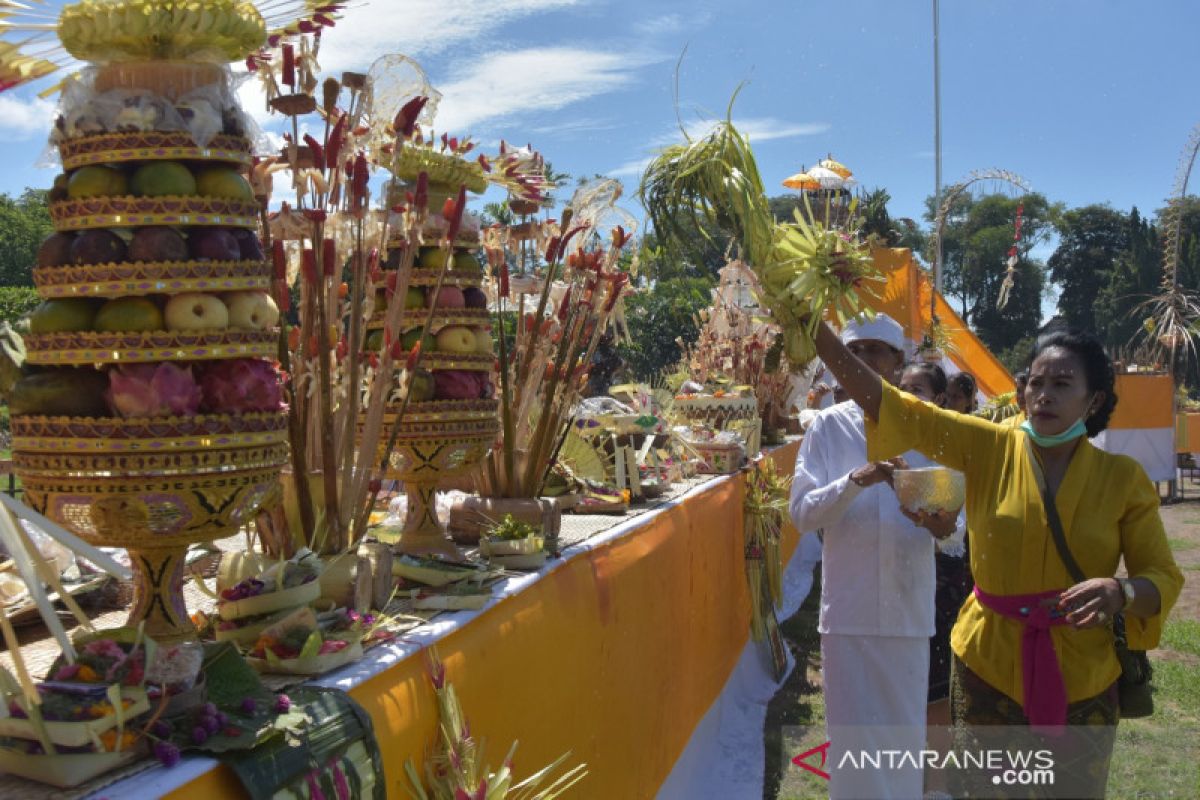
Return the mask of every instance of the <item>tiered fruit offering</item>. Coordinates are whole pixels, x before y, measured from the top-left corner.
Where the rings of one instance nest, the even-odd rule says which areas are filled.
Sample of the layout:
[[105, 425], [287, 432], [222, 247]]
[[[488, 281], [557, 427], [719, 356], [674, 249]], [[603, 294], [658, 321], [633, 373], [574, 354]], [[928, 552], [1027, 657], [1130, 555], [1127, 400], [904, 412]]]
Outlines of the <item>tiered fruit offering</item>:
[[[242, 116], [223, 70], [218, 85], [164, 90], [162, 72], [145, 63], [139, 71], [125, 64], [119, 90], [67, 93], [82, 105], [65, 109], [55, 134], [66, 171], [55, 181], [49, 208], [56, 231], [40, 248], [34, 280], [44, 301], [31, 315], [26, 346], [35, 372], [18, 383], [12, 394], [15, 467], [32, 505], [95, 544], [130, 548], [138, 586], [130, 622], [146, 620], [148, 632], [166, 636], [187, 635], [192, 629], [181, 595], [183, 556], [189, 544], [230, 535], [251, 518], [286, 460], [286, 420], [276, 365], [278, 309], [268, 290], [271, 274], [257, 234], [259, 209], [243, 170], [250, 164], [250, 142], [239, 134]], [[220, 128], [219, 147], [198, 146], [193, 129], [146, 130], [183, 106], [169, 99], [197, 92], [226, 101], [222, 108], [191, 102], [192, 121], [207, 115]], [[93, 108], [110, 108], [116, 96], [130, 109], [153, 109], [155, 114], [133, 114], [125, 131], [113, 131], [110, 117], [95, 126], [81, 125]], [[152, 78], [152, 89], [128, 86], [137, 76]]]

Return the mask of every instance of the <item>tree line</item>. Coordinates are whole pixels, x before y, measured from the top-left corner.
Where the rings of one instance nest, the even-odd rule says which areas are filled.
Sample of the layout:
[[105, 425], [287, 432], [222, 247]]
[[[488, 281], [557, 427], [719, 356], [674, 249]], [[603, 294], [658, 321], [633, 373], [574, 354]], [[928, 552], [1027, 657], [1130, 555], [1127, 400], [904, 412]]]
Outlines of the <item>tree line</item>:
[[[1136, 360], [1139, 335], [1144, 323], [1139, 305], [1158, 290], [1162, 276], [1163, 208], [1147, 215], [1135, 207], [1125, 211], [1103, 203], [1070, 208], [1036, 193], [1021, 197], [998, 193], [960, 196], [948, 211], [942, 242], [944, 289], [947, 301], [1012, 372], [1021, 368], [1042, 323], [1042, 301], [1058, 290], [1057, 315], [1064, 324], [1096, 333], [1116, 357]], [[729, 241], [719, 230], [708, 230], [696, 249], [700, 257], [684, 258], [659, 246], [652, 230], [643, 237], [639, 259], [646, 289], [627, 299], [627, 318], [632, 341], [618, 349], [632, 375], [646, 380], [678, 361], [681, 352], [676, 340], [691, 341], [697, 336], [696, 313], [710, 304], [710, 293], [729, 254]], [[39, 244], [52, 231], [45, 190], [27, 189], [17, 197], [0, 193], [0, 317], [13, 320], [37, 303], [31, 278]], [[936, 211], [934, 197], [927, 198], [922, 221], [893, 218], [888, 211], [889, 194], [884, 188], [861, 194], [858, 209], [866, 233], [874, 233], [884, 244], [911, 248], [926, 265], [933, 262], [932, 232]], [[1179, 282], [1185, 287], [1200, 288], [1200, 199], [1187, 197], [1182, 206]], [[1016, 280], [1006, 307], [996, 306], [1008, 254], [1013, 244], [1018, 204], [1023, 211]], [[802, 205], [795, 194], [770, 198], [771, 209], [778, 219], [788, 217]], [[1194, 361], [1187, 366], [1185, 382], [1194, 391], [1200, 391], [1200, 371]]]

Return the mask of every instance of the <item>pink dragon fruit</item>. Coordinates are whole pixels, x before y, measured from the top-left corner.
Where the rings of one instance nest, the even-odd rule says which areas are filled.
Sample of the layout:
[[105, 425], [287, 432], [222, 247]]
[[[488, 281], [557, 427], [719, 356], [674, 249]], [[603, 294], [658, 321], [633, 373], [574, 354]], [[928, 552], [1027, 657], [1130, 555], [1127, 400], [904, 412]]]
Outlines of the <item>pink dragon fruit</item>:
[[202, 396], [201, 391], [194, 378], [190, 367], [180, 367], [168, 362], [156, 364], [123, 364], [109, 372], [109, 389], [106, 395], [106, 401], [114, 413], [122, 417], [182, 416], [195, 414], [200, 406]]
[[283, 407], [282, 393], [279, 372], [273, 363], [256, 359], [238, 359], [212, 362], [201, 368], [199, 381], [203, 394], [202, 409], [210, 413], [236, 413], [277, 411]]

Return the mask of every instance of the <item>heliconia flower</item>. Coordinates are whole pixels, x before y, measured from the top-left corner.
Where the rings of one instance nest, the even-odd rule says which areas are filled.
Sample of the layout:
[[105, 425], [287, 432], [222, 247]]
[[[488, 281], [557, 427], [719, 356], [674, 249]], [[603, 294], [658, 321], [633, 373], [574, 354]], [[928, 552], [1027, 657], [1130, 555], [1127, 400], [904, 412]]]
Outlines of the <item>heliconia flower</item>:
[[382, 487], [382, 481], [378, 478], [374, 478], [369, 481], [368, 488], [370, 492], [374, 493], [380, 491]]
[[330, 238], [323, 239], [322, 256], [322, 265], [325, 277], [332, 277], [340, 272], [337, 253], [336, 243], [334, 239]]
[[456, 238], [460, 228], [465, 210], [466, 202], [466, 188], [463, 184], [459, 189], [455, 205], [453, 216], [448, 219], [447, 241], [453, 242]]
[[500, 272], [499, 291], [500, 295], [506, 299], [510, 297], [510, 275], [507, 261], [503, 261], [500, 267]]
[[283, 61], [281, 82], [290, 87], [295, 87], [295, 57], [294, 46], [290, 44], [285, 44], [282, 49]]
[[157, 364], [123, 364], [109, 372], [110, 384], [106, 399], [113, 412], [122, 417], [182, 416], [195, 414], [200, 406], [202, 397], [201, 390], [194, 378], [190, 367], [182, 368], [171, 362], [164, 362]]
[[491, 172], [492, 167], [490, 162], [484, 154], [480, 154], [477, 160], [484, 172]]
[[340, 362], [344, 360], [348, 354], [348, 343], [344, 340], [339, 341], [335, 349], [335, 353], [337, 361]]
[[291, 296], [286, 280], [277, 280], [273, 282], [274, 290], [273, 295], [281, 314], [285, 314], [290, 310]]
[[453, 153], [457, 153], [459, 143], [457, 137], [450, 137], [448, 144], [449, 150]]
[[561, 237], [557, 236], [553, 236], [549, 241], [545, 254], [545, 260], [549, 263], [556, 261], [562, 241]]
[[369, 164], [364, 153], [359, 153], [354, 160], [352, 179], [351, 184], [355, 210], [365, 209], [368, 200], [370, 175]]
[[272, 240], [272, 260], [274, 271], [274, 278], [277, 280], [286, 280], [287, 276], [287, 262], [284, 242], [279, 239]]
[[305, 248], [302, 253], [301, 264], [301, 271], [304, 279], [309, 285], [314, 285], [319, 281], [316, 263], [315, 251], [310, 248]]
[[309, 220], [313, 222], [323, 222], [327, 220], [327, 214], [325, 210], [321, 209], [304, 209], [301, 213]]
[[418, 96], [410, 100], [402, 106], [393, 121], [393, 127], [397, 135], [407, 139], [414, 133], [418, 117], [427, 103], [429, 98], [424, 96]]
[[421, 349], [421, 343], [419, 339], [409, 353], [406, 361], [405, 368], [411, 372], [415, 369], [420, 357]]
[[571, 288], [568, 288], [564, 294], [559, 306], [557, 314], [557, 317], [560, 322], [564, 322], [569, 310], [572, 292]]
[[424, 211], [428, 205], [428, 191], [429, 177], [427, 172], [421, 171], [418, 175], [415, 188], [415, 194], [410, 204], [418, 211]]
[[300, 343], [301, 331], [299, 327], [291, 327], [288, 332], [288, 344], [289, 350], [294, 351], [298, 348]]
[[444, 218], [448, 220], [455, 214], [455, 199], [447, 197], [444, 202], [441, 213]]
[[307, 133], [303, 135], [303, 140], [308, 147], [312, 156], [313, 162], [313, 167], [319, 171], [324, 171], [326, 166], [325, 151], [321, 144], [310, 134]]
[[202, 408], [208, 412], [222, 413], [268, 412], [280, 410], [283, 405], [280, 375], [274, 364], [258, 359], [235, 359], [209, 362], [200, 367], [199, 383], [203, 393]]

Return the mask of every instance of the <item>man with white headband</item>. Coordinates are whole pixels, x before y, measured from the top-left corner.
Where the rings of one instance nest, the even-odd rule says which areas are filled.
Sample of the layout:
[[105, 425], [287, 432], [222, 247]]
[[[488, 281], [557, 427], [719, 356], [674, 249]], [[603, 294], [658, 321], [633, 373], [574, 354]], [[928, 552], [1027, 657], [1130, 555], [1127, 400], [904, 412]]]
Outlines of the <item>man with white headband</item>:
[[[867, 463], [863, 412], [856, 403], [846, 402], [821, 410], [808, 429], [797, 460], [789, 509], [798, 531], [823, 529], [823, 573], [819, 626], [827, 726], [830, 738], [830, 798], [920, 798], [923, 793], [923, 773], [918, 761], [926, 740], [926, 704], [930, 638], [934, 632], [934, 544], [930, 532], [906, 518], [890, 485], [892, 472], [900, 462]], [[906, 342], [901, 325], [882, 313], [871, 322], [852, 321], [842, 333], [843, 342], [867, 365], [888, 382], [896, 382], [904, 365]], [[842, 752], [908, 751], [916, 759], [895, 769], [839, 768]], [[925, 466], [931, 463], [917, 453], [903, 456], [910, 466]]]

